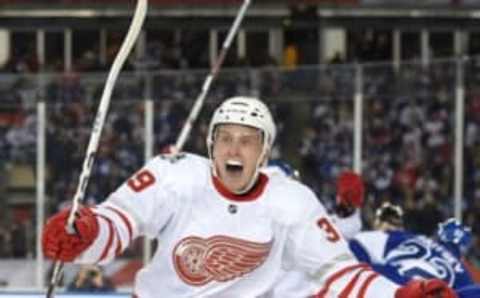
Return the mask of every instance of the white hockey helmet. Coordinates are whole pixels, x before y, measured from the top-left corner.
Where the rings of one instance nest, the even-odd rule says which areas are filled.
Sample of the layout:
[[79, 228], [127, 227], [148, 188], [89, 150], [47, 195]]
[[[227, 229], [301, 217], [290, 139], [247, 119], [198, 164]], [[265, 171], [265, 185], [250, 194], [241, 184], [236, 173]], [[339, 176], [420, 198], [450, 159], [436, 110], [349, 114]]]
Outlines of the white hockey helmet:
[[211, 148], [213, 144], [214, 133], [217, 125], [222, 124], [239, 124], [257, 128], [262, 132], [264, 138], [262, 156], [264, 156], [271, 148], [276, 136], [276, 128], [271, 114], [267, 106], [263, 102], [256, 98], [250, 97], [233, 97], [224, 101], [215, 111], [210, 123], [207, 138], [207, 147], [211, 157]]

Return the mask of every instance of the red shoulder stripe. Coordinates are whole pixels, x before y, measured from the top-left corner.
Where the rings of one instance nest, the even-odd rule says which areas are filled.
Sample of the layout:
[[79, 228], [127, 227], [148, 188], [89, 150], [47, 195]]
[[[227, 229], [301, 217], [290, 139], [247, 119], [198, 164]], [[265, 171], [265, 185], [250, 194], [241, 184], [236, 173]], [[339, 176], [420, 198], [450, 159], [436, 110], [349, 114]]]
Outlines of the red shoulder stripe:
[[358, 297], [361, 298], [365, 298], [365, 294], [368, 288], [374, 279], [378, 277], [380, 275], [377, 273], [372, 273], [365, 281], [360, 290], [359, 293]]
[[132, 226], [129, 220], [125, 214], [123, 214], [123, 212], [117, 209], [110, 206], [107, 206], [106, 208], [116, 213], [122, 220], [127, 227], [129, 235], [129, 243], [131, 243], [133, 235], [133, 231]]
[[370, 268], [363, 268], [363, 269], [359, 271], [349, 283], [345, 289], [343, 290], [339, 296], [339, 298], [348, 298], [348, 297], [351, 293], [361, 274], [367, 271], [371, 271]]
[[358, 269], [362, 269], [370, 267], [366, 264], [357, 264], [355, 265], [349, 266], [339, 271], [334, 274], [329, 278], [327, 280], [324, 287], [322, 289], [316, 296], [316, 298], [326, 298], [326, 294], [328, 293], [329, 289], [334, 282], [341, 278], [342, 278], [342, 276]]
[[97, 216], [106, 220], [108, 224], [109, 229], [108, 236], [108, 240], [97, 263], [105, 259], [108, 254], [108, 253], [111, 248], [113, 241], [114, 236], [113, 227], [111, 220], [106, 217], [102, 215], [98, 215], [97, 213]]

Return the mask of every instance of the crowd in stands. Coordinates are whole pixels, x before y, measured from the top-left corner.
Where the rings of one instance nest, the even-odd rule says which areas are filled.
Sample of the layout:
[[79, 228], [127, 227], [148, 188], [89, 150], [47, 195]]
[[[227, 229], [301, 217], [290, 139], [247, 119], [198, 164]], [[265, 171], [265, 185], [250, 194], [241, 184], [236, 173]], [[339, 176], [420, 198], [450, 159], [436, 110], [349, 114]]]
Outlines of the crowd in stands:
[[[403, 64], [396, 72], [390, 67], [370, 65], [364, 67], [363, 153], [363, 175], [366, 180], [370, 198], [364, 211], [373, 213], [382, 201], [390, 201], [403, 205], [406, 210], [408, 229], [431, 236], [439, 221], [452, 215], [454, 182], [455, 96], [455, 63], [451, 61], [434, 63], [427, 67], [415, 64]], [[335, 178], [342, 169], [352, 164], [353, 148], [353, 100], [352, 72], [345, 71], [322, 76], [319, 91], [311, 102], [311, 126], [305, 129], [302, 149], [304, 173], [321, 198], [327, 199], [333, 196]], [[473, 59], [466, 70], [466, 90], [464, 144], [464, 219], [477, 235], [480, 231], [480, 222], [474, 216], [479, 212], [480, 190], [479, 152], [480, 148], [480, 101], [478, 85], [478, 61]], [[476, 249], [471, 249], [472, 257], [478, 262], [479, 237], [476, 237]]]
[[[46, 189], [48, 214], [70, 203], [76, 189], [92, 125], [103, 89], [106, 75], [97, 57], [88, 53], [75, 64], [75, 71], [61, 72], [62, 66], [56, 65], [44, 66], [48, 73], [37, 76], [40, 71], [29, 55], [14, 56], [4, 66], [0, 74], [0, 168], [4, 172], [16, 164], [27, 164], [34, 172], [36, 159], [37, 125], [36, 100], [45, 100], [47, 108], [46, 145], [47, 177]], [[149, 48], [145, 57], [130, 60], [118, 81], [113, 96], [112, 104], [103, 131], [101, 141], [85, 199], [87, 203], [98, 203], [144, 163], [144, 98], [149, 96], [155, 100], [154, 138], [156, 154], [165, 146], [174, 142], [207, 74], [206, 70], [182, 70], [182, 62], [164, 56], [158, 45]], [[223, 72], [212, 89], [204, 109], [206, 113], [213, 108], [213, 104], [226, 97], [255, 90], [255, 94], [279, 92], [275, 79], [277, 69], [268, 69], [261, 73], [235, 69]], [[0, 221], [0, 256], [27, 256], [25, 249], [13, 245], [11, 220]], [[204, 152], [204, 135], [207, 123], [199, 121], [197, 131], [191, 135], [192, 141], [187, 145], [197, 152]], [[7, 175], [2, 175], [0, 183], [0, 196], [6, 196], [8, 190], [1, 188], [9, 183]], [[228, 57], [225, 64], [229, 67], [238, 67], [241, 62]], [[265, 83], [252, 87], [252, 82], [260, 79]], [[20, 216], [18, 224], [25, 225], [25, 216]], [[1, 208], [2, 212], [9, 213], [9, 208]], [[1, 201], [8, 207], [8, 199]], [[158, 61], [160, 66], [151, 62]], [[174, 69], [165, 71], [161, 69]]]
[[[404, 63], [397, 70], [390, 64], [367, 64], [363, 66], [363, 175], [367, 183], [369, 198], [365, 210], [367, 223], [370, 213], [386, 199], [405, 206], [409, 229], [430, 235], [440, 220], [452, 215], [453, 205], [455, 98], [455, 61], [432, 62], [426, 67], [416, 63]], [[319, 66], [279, 68], [269, 59], [265, 59], [262, 66], [253, 67], [249, 61], [229, 61], [213, 87], [186, 148], [190, 151], [205, 153], [206, 116], [220, 99], [239, 94], [259, 95], [272, 105], [280, 130], [274, 156], [297, 161], [303, 180], [313, 187], [321, 200], [329, 204], [334, 197], [334, 181], [340, 170], [351, 167], [353, 160], [353, 115], [356, 65], [337, 63]], [[47, 102], [46, 148], [47, 152], [47, 212], [51, 213], [69, 203], [75, 192], [105, 76], [97, 73], [81, 74], [85, 71], [102, 69], [95, 57], [87, 55], [76, 72], [44, 75], [44, 84], [33, 74], [38, 70], [24, 59], [7, 64], [8, 74], [0, 74], [0, 171], [19, 162], [35, 167], [37, 133], [35, 103], [38, 98]], [[147, 61], [159, 61], [152, 50], [150, 59], [132, 60], [116, 87], [87, 192], [86, 203], [99, 203], [144, 163], [144, 97], [151, 97], [155, 104], [154, 129], [154, 154], [158, 154], [166, 146], [174, 142], [207, 74], [205, 70], [187, 70], [180, 61], [166, 59], [176, 70], [163, 70]], [[473, 59], [466, 70], [466, 91], [464, 157], [464, 219], [473, 229], [476, 243], [469, 257], [480, 266], [480, 221], [476, 215], [480, 213], [480, 90], [477, 86], [480, 79], [478, 61]], [[0, 214], [0, 256], [24, 256], [28, 253], [12, 246], [12, 224], [2, 219], [9, 216]], [[5, 198], [7, 182], [2, 174], [0, 178], [0, 196]], [[1, 200], [0, 213], [7, 213], [6, 200]]]
[[[319, 4], [320, 5], [345, 5], [349, 6], [354, 5], [365, 5], [369, 6], [374, 5], [386, 5], [390, 4], [410, 6], [417, 5], [423, 6], [427, 5], [434, 6], [444, 6], [471, 5], [469, 6], [479, 4], [473, 0], [430, 0], [425, 3], [419, 4], [415, 1], [411, 0], [328, 0], [263, 0], [263, 2], [272, 4], [284, 3], [290, 5], [306, 4], [311, 5]], [[151, 0], [152, 4], [157, 5], [176, 5], [180, 4], [197, 5], [201, 4], [206, 5], [218, 4], [223, 5], [231, 5], [238, 4], [241, 0], [205, 0], [201, 1], [195, 0]], [[122, 3], [129, 2], [126, 0], [56, 0], [43, 0], [44, 3], [58, 4], [99, 4], [110, 5], [113, 3]], [[31, 4], [35, 2], [35, 0], [0, 0], [0, 4]]]

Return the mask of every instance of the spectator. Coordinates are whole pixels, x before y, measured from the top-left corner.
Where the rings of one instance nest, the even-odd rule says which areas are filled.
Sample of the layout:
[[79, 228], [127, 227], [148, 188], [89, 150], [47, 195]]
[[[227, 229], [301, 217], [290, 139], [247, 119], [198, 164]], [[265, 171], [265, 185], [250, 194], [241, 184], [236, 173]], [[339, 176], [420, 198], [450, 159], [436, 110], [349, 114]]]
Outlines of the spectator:
[[289, 70], [293, 70], [298, 66], [299, 62], [299, 50], [298, 46], [294, 43], [290, 42], [286, 47], [284, 50], [284, 54], [283, 63], [285, 68]]
[[9, 257], [11, 254], [10, 248], [11, 246], [11, 234], [6, 225], [0, 224], [0, 258], [3, 257]]
[[113, 286], [111, 282], [104, 274], [101, 268], [97, 266], [93, 265], [86, 265], [81, 267], [74, 280], [67, 288], [71, 292], [100, 292], [102, 293], [115, 291]]

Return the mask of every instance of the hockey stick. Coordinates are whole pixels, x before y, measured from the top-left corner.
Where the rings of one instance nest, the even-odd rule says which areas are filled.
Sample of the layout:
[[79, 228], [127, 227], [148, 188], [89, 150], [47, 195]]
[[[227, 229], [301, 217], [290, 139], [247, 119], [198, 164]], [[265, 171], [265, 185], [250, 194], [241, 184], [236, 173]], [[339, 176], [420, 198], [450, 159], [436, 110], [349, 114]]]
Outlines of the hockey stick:
[[233, 23], [223, 44], [221, 51], [204, 82], [202, 87], [201, 92], [195, 101], [192, 109], [183, 127], [173, 150], [177, 153], [181, 151], [189, 135], [193, 125], [196, 120], [203, 105], [205, 98], [209, 91], [212, 83], [216, 77], [223, 63], [232, 42], [251, 2], [251, 0], [244, 0], [244, 1]]
[[[132, 48], [140, 32], [147, 13], [147, 0], [138, 0], [134, 15], [130, 27], [126, 36], [109, 72], [94, 122], [85, 157], [82, 170], [72, 204], [67, 223], [66, 228], [69, 233], [75, 233], [73, 224], [79, 207], [79, 203], [83, 200], [88, 183], [95, 157], [98, 147], [101, 134], [110, 103], [112, 92], [120, 71]], [[63, 262], [56, 261], [46, 296], [48, 298], [53, 297], [54, 291], [61, 274], [63, 267]]]

